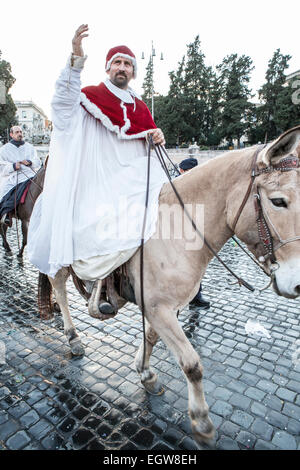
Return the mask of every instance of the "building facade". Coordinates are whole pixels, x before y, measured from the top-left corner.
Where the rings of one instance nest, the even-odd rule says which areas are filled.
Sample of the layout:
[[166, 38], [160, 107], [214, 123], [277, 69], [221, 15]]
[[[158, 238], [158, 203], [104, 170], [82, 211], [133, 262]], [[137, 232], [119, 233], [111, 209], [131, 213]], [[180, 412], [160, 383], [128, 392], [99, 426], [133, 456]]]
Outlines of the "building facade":
[[14, 101], [17, 108], [17, 118], [20, 126], [22, 127], [25, 140], [36, 144], [49, 142], [52, 127], [51, 123], [41, 108], [40, 108], [32, 101]]
[[290, 82], [295, 80], [299, 80], [300, 78], [300, 70], [298, 70], [294, 72], [287, 75], [286, 78], [286, 84]]

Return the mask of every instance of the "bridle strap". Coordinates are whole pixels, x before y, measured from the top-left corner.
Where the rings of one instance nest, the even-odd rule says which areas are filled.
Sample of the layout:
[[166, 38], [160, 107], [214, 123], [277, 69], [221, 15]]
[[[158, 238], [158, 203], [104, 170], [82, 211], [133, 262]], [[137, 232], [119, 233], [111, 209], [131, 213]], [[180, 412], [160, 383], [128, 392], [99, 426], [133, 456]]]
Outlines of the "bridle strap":
[[276, 244], [274, 248], [274, 251], [278, 250], [278, 249], [287, 244], [295, 241], [300, 240], [300, 236], [296, 236], [298, 237], [294, 237], [286, 240], [282, 240], [280, 239], [279, 243]]
[[264, 145], [258, 148], [255, 153], [252, 162], [251, 179], [246, 193], [239, 209], [235, 217], [233, 224], [231, 228], [234, 233], [235, 231], [236, 225], [247, 202], [251, 193], [252, 188], [255, 180], [256, 175], [257, 177], [256, 170], [256, 165], [257, 159], [259, 152], [266, 146]]
[[262, 205], [261, 198], [258, 185], [257, 187], [257, 192], [254, 196], [254, 205], [256, 213], [256, 219], [259, 237], [262, 244], [266, 253], [265, 258], [266, 260], [266, 257], [270, 259], [271, 263], [275, 263], [276, 259], [274, 252], [273, 242], [273, 238], [270, 231], [269, 227], [265, 219], [265, 213]]

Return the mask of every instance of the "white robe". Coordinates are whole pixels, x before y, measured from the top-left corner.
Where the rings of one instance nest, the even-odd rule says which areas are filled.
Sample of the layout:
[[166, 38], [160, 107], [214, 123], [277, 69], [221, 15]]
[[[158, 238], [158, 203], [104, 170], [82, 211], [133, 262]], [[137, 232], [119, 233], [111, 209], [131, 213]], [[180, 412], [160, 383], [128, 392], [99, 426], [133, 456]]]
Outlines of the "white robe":
[[[18, 147], [11, 143], [6, 144], [0, 148], [0, 202], [7, 193], [18, 184], [25, 181], [30, 178], [34, 177], [36, 172], [41, 165], [41, 162], [34, 147], [30, 143], [24, 142], [26, 143]], [[20, 170], [14, 170], [13, 164], [22, 161], [25, 160], [31, 160], [33, 171], [30, 166], [21, 165]]]
[[[107, 120], [101, 121], [90, 115], [80, 104], [82, 98], [80, 76], [81, 68], [72, 66], [69, 61], [56, 83], [56, 90], [52, 103], [52, 117], [54, 128], [50, 145], [49, 158], [43, 192], [35, 204], [29, 227], [28, 240], [28, 255], [30, 260], [40, 271], [53, 277], [62, 266], [73, 265], [74, 271], [84, 279], [101, 279], [131, 256], [140, 244], [146, 195], [147, 153], [144, 139], [121, 136], [119, 132], [113, 132]], [[158, 199], [161, 188], [167, 179], [156, 157], [151, 156], [151, 169], [149, 205], [145, 235], [145, 241], [155, 232], [158, 209]], [[92, 261], [93, 273], [79, 270], [87, 261]], [[132, 102], [132, 93], [127, 92], [121, 94], [126, 102]], [[97, 261], [97, 273], [94, 269], [94, 259], [100, 255], [104, 258]]]

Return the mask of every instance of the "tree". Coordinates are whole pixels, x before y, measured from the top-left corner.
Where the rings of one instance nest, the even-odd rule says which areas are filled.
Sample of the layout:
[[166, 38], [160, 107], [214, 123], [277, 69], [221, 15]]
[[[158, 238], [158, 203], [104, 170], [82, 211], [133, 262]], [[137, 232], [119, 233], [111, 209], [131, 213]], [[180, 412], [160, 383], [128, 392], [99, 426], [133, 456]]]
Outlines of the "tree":
[[172, 131], [172, 125], [170, 122], [170, 118], [168, 104], [168, 97], [161, 95], [155, 95], [154, 98], [155, 120], [157, 127], [162, 128], [164, 132], [165, 137], [167, 146], [176, 146], [176, 137], [174, 137], [174, 133]]
[[199, 36], [196, 36], [195, 41], [187, 45], [187, 53], [178, 64], [177, 70], [169, 72], [170, 82], [170, 88], [167, 96], [158, 100], [160, 108], [159, 114], [156, 113], [156, 121], [164, 131], [168, 145], [178, 145], [182, 143], [188, 144], [194, 140], [200, 144], [218, 145], [220, 138], [218, 131], [219, 102], [220, 92], [216, 76], [211, 67], [207, 67], [204, 60], [205, 56], [201, 50]]
[[277, 99], [276, 107], [274, 111], [274, 122], [277, 130], [279, 134], [295, 126], [300, 124], [300, 104], [297, 99], [294, 98], [295, 92], [295, 88], [293, 87], [293, 83], [288, 83], [281, 91], [278, 96]]
[[237, 54], [232, 54], [225, 57], [222, 62], [217, 68], [219, 72], [219, 77], [221, 84], [223, 98], [222, 102], [221, 131], [221, 135], [229, 141], [237, 139], [239, 147], [241, 137], [246, 132], [249, 127], [249, 113], [253, 105], [248, 101], [252, 96], [251, 91], [248, 87], [251, 71], [253, 70], [251, 58], [242, 54], [239, 58]]
[[205, 112], [204, 125], [204, 133], [206, 137], [206, 144], [209, 146], [215, 146], [219, 145], [222, 137], [221, 128], [221, 117], [222, 89], [221, 83], [215, 72], [210, 68], [210, 74], [208, 88], [208, 93], [207, 104]]
[[11, 97], [8, 93], [9, 89], [11, 88], [15, 81], [15, 79], [12, 75], [11, 70], [11, 65], [6, 61], [1, 59], [2, 54], [0, 50], [0, 84], [6, 89], [4, 94], [5, 98], [5, 102], [0, 104], [0, 138], [3, 142], [7, 142], [9, 136], [8, 132], [11, 126], [17, 124], [16, 113], [17, 109]]
[[154, 105], [156, 110], [155, 115], [155, 121], [157, 125], [163, 129], [165, 135], [167, 146], [173, 146], [178, 145], [185, 140], [186, 131], [188, 124], [184, 121], [186, 120], [184, 109], [185, 99], [183, 90], [184, 78], [185, 56], [178, 65], [177, 71], [172, 71], [169, 73], [170, 81], [170, 88], [167, 96], [155, 96], [154, 101]]
[[188, 44], [187, 49], [186, 63], [184, 70], [183, 92], [185, 101], [184, 106], [184, 120], [187, 124], [186, 133], [186, 140], [192, 141], [193, 137], [199, 143], [206, 143], [208, 137], [207, 132], [209, 127], [207, 120], [208, 115], [210, 83], [212, 78], [212, 68], [205, 66], [205, 56], [201, 49], [201, 43], [198, 35], [193, 43]]
[[278, 136], [281, 132], [280, 126], [283, 125], [277, 119], [281, 112], [280, 108], [282, 105], [283, 96], [288, 94], [285, 89], [286, 77], [285, 71], [288, 67], [288, 63], [291, 58], [291, 55], [282, 55], [279, 48], [274, 53], [272, 58], [269, 62], [267, 71], [265, 76], [266, 80], [265, 84], [259, 89], [259, 97], [262, 102], [262, 106], [257, 109], [257, 130], [260, 135], [264, 134], [264, 140], [271, 140]]
[[152, 109], [152, 97], [154, 92], [153, 87], [153, 62], [152, 57], [150, 57], [149, 62], [146, 68], [146, 73], [144, 81], [142, 87], [144, 91], [143, 95], [142, 96], [143, 101], [145, 102], [150, 110]]

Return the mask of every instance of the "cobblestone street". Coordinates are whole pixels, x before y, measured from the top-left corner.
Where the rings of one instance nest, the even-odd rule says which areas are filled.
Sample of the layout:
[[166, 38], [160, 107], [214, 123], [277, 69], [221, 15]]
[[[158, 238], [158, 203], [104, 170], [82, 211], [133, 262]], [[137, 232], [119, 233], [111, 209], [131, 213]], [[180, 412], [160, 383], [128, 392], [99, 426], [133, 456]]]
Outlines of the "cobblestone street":
[[[135, 354], [142, 339], [142, 321], [139, 309], [129, 302], [114, 319], [104, 322], [91, 318], [88, 314], [85, 302], [69, 282], [71, 315], [85, 347], [85, 356], [78, 358], [71, 357], [67, 340], [63, 333], [61, 316], [57, 313], [53, 321], [41, 321], [37, 311], [37, 271], [28, 263], [25, 249], [24, 262], [18, 261], [16, 235], [14, 228], [8, 236], [15, 256], [7, 257], [0, 246], [0, 449], [19, 449], [42, 450], [46, 449], [125, 450], [185, 450], [208, 449], [197, 445], [193, 439], [188, 415], [187, 386], [181, 370], [161, 341], [155, 346], [152, 357], [152, 365], [164, 385], [165, 393], [161, 396], [150, 396], [142, 387], [134, 367]], [[216, 434], [210, 450], [219, 449], [275, 449], [300, 450], [300, 301], [276, 296], [270, 288], [259, 295], [238, 287], [217, 260], [212, 260], [203, 282], [203, 295], [212, 302], [209, 310], [186, 308], [179, 316], [184, 332], [200, 355], [204, 368], [204, 388]], [[232, 269], [251, 284], [261, 287], [268, 281], [258, 269], [230, 239], [220, 253]], [[251, 332], [247, 329], [253, 320], [265, 328], [260, 334]]]

